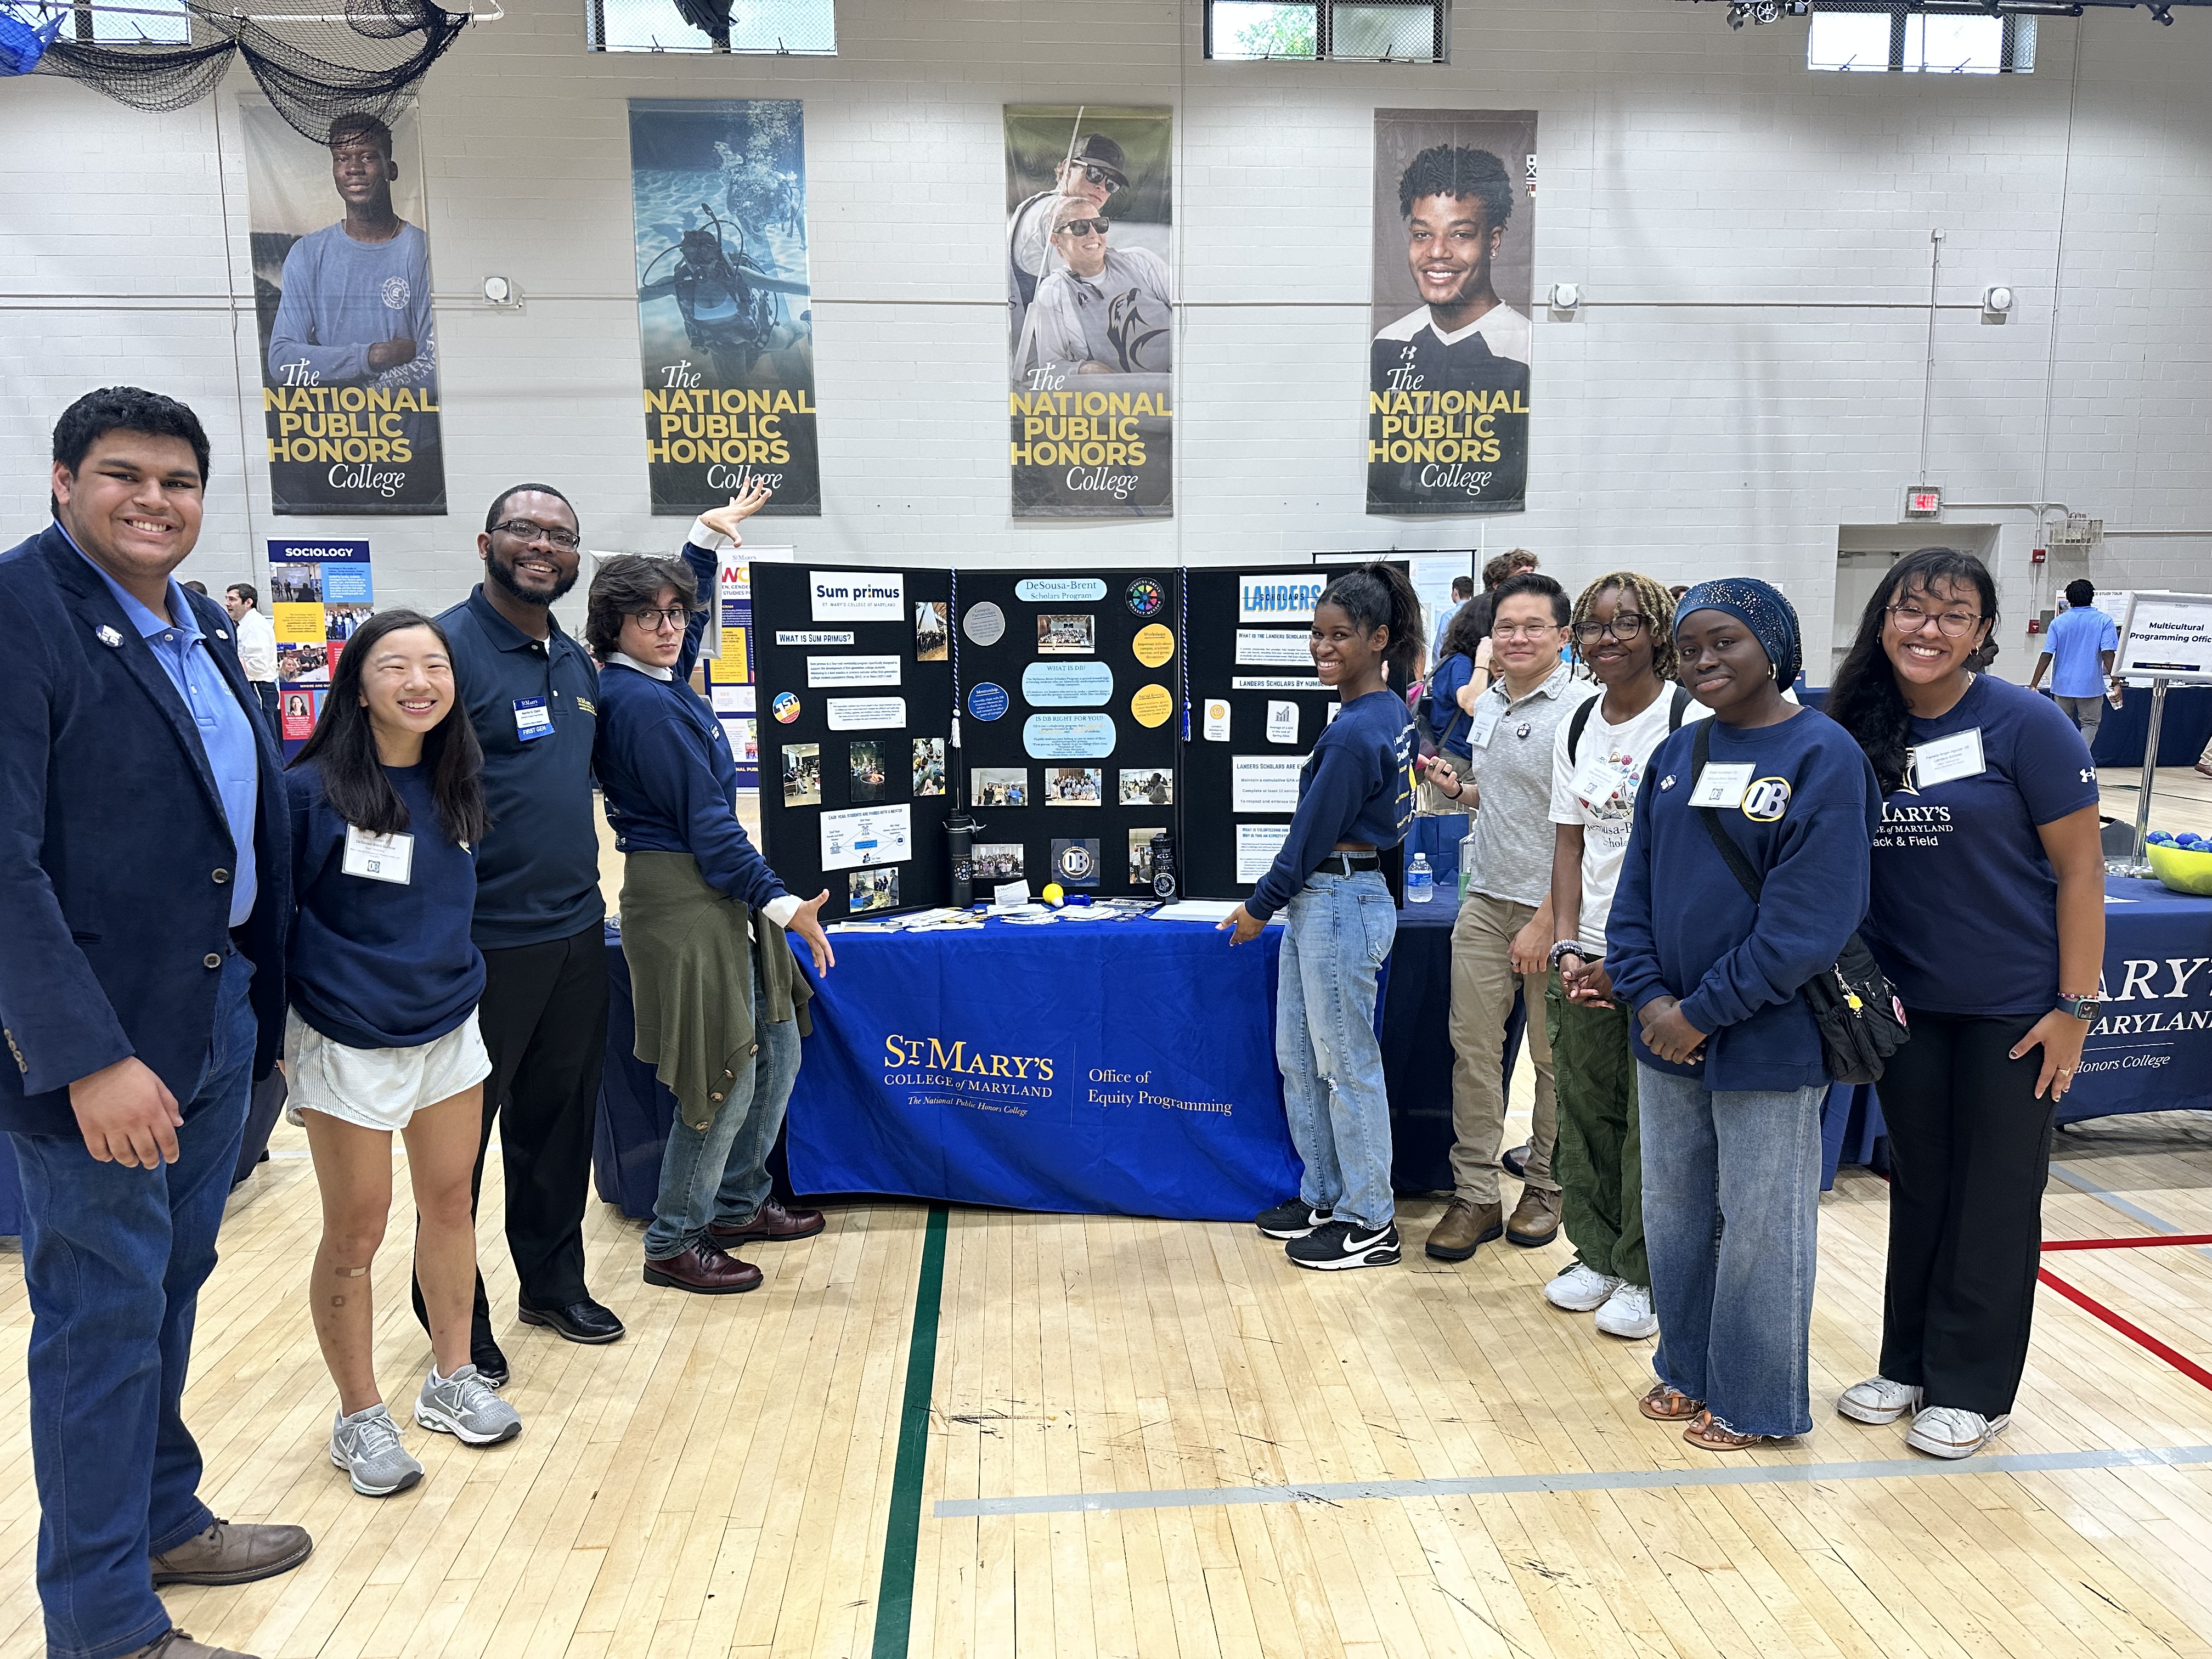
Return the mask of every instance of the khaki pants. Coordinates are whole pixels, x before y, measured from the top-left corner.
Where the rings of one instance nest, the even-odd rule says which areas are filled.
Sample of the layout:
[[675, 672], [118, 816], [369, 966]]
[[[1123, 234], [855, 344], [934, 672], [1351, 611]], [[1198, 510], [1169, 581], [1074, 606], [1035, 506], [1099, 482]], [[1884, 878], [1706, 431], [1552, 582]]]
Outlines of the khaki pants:
[[1545, 1028], [1546, 974], [1516, 975], [1510, 965], [1510, 942], [1535, 914], [1536, 907], [1470, 892], [1453, 927], [1449, 1032], [1455, 1052], [1453, 1079], [1454, 1144], [1450, 1157], [1456, 1197], [1479, 1205], [1500, 1202], [1499, 1162], [1506, 1109], [1506, 1080], [1504, 1072], [1504, 1030], [1517, 988], [1523, 994], [1527, 1014], [1523, 1048], [1537, 1070], [1531, 1153], [1526, 1162], [1526, 1185], [1551, 1193], [1559, 1189], [1550, 1171], [1558, 1129], [1552, 1058]]

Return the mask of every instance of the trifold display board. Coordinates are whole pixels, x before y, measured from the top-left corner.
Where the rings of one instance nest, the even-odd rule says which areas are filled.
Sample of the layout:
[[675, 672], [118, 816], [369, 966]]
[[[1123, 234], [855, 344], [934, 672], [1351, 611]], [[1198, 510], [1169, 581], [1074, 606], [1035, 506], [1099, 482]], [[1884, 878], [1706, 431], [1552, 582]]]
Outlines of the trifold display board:
[[1179, 577], [1175, 570], [1104, 573], [963, 569], [957, 575], [955, 649], [961, 695], [961, 740], [969, 811], [975, 819], [974, 885], [978, 900], [989, 897], [999, 883], [1024, 878], [1036, 892], [1054, 882], [1067, 891], [1117, 896], [1152, 891], [1152, 837], [1162, 830], [1178, 838], [1176, 792], [1180, 705]]
[[952, 670], [949, 640], [951, 570], [861, 568], [762, 562], [750, 566], [758, 706], [763, 851], [789, 890], [804, 897], [829, 888], [826, 919], [945, 902], [948, 889], [945, 830]]

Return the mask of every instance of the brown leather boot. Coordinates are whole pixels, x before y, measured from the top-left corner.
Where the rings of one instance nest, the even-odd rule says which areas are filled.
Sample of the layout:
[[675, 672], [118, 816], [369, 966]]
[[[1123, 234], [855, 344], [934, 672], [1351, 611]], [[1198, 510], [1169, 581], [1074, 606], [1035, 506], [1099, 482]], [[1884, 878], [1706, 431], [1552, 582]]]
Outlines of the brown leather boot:
[[125, 1656], [123, 1659], [255, 1659], [252, 1656], [226, 1648], [216, 1647], [197, 1642], [186, 1632], [173, 1628], [152, 1644]]
[[1561, 1194], [1526, 1186], [1504, 1229], [1508, 1243], [1523, 1248], [1537, 1248], [1549, 1243], [1557, 1237], [1561, 1225], [1562, 1203]]
[[150, 1559], [153, 1585], [188, 1584], [215, 1586], [241, 1585], [272, 1577], [298, 1566], [312, 1553], [313, 1542], [306, 1529], [292, 1525], [234, 1523], [219, 1518], [205, 1531]]
[[746, 1242], [790, 1242], [823, 1232], [826, 1221], [821, 1211], [803, 1208], [787, 1210], [773, 1198], [765, 1202], [750, 1222], [736, 1227], [710, 1226], [708, 1233], [714, 1244], [726, 1247]]
[[737, 1293], [754, 1290], [763, 1281], [760, 1268], [728, 1255], [711, 1244], [702, 1243], [688, 1248], [675, 1256], [645, 1261], [642, 1277], [647, 1284], [710, 1295]]
[[1498, 1238], [1504, 1231], [1502, 1202], [1480, 1204], [1455, 1196], [1429, 1236], [1425, 1247], [1426, 1255], [1434, 1259], [1457, 1262], [1471, 1258], [1481, 1243]]

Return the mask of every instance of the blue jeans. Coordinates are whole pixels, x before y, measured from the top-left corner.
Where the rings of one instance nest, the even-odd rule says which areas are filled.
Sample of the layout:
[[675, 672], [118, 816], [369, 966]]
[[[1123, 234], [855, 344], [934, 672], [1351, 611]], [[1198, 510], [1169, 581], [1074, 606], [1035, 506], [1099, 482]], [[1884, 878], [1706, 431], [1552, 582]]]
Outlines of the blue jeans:
[[1817, 1253], [1817, 1207], [1823, 1162], [1820, 1117], [1826, 1090], [1722, 1091], [1638, 1064], [1645, 1240], [1660, 1339], [1654, 1367], [1661, 1381], [1705, 1406], [1740, 1433], [1784, 1436], [1810, 1432], [1808, 1350]]
[[1379, 970], [1394, 943], [1397, 914], [1380, 872], [1363, 872], [1352, 876], [1315, 874], [1287, 906], [1279, 964], [1276, 1045], [1291, 1136], [1304, 1166], [1300, 1201], [1370, 1230], [1388, 1226], [1394, 1218], [1391, 1133], [1380, 1046], [1374, 1027]]
[[772, 1194], [772, 1183], [764, 1165], [779, 1133], [800, 1063], [800, 1039], [796, 1018], [769, 1024], [765, 1000], [756, 983], [754, 1009], [756, 1043], [752, 1067], [735, 1079], [713, 1121], [704, 1131], [690, 1128], [679, 1115], [672, 1121], [665, 1149], [654, 1210], [643, 1242], [646, 1258], [665, 1260], [702, 1242], [710, 1224], [734, 1226], [750, 1222]]
[[180, 1413], [198, 1291], [216, 1262], [216, 1241], [245, 1127], [257, 1030], [247, 994], [253, 966], [234, 953], [223, 961], [207, 1065], [178, 1131], [179, 1162], [151, 1171], [94, 1160], [78, 1136], [12, 1135], [21, 1179], [24, 1276], [34, 1317], [27, 1363], [33, 1464], [41, 1510], [36, 1569], [51, 1659], [112, 1659], [156, 1640], [173, 1623], [151, 1584], [149, 1559], [207, 1529], [215, 1518], [198, 1495], [202, 1458]]

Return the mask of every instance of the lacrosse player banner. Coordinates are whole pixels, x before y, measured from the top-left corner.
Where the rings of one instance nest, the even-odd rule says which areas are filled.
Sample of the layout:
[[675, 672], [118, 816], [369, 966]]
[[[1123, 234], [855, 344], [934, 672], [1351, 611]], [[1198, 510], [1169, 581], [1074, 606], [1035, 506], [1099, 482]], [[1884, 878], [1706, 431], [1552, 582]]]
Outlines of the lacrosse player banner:
[[630, 100], [629, 115], [644, 420], [653, 514], [687, 517], [726, 501], [758, 477], [774, 489], [763, 514], [817, 515], [821, 512], [805, 212], [802, 106], [796, 100]]
[[1170, 111], [1097, 105], [1008, 106], [1006, 111], [1012, 514], [1015, 517], [1171, 516], [1172, 360]]

